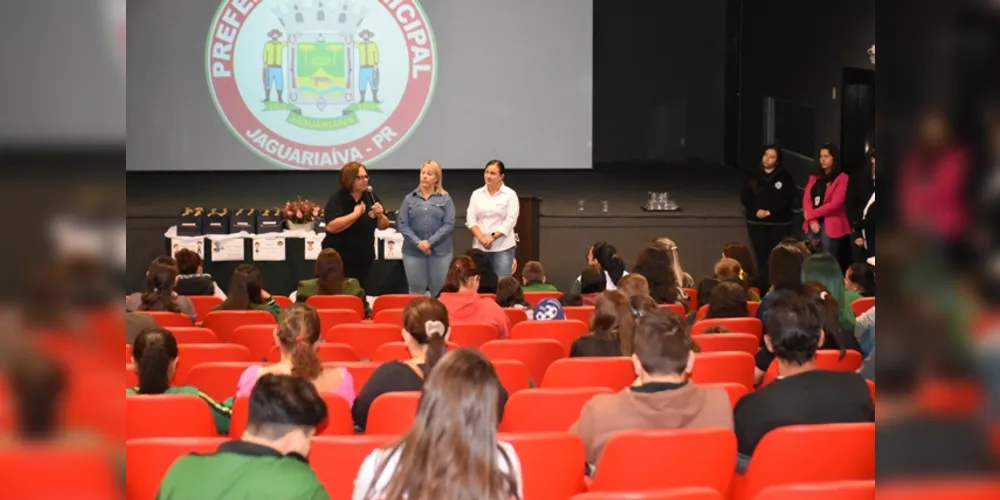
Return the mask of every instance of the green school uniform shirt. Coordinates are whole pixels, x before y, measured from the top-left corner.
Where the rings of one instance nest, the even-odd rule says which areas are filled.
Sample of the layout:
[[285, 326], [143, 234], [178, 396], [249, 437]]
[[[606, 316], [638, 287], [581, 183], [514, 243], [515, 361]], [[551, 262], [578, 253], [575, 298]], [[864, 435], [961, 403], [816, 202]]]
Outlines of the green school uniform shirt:
[[556, 286], [546, 283], [533, 283], [522, 287], [523, 292], [557, 292], [558, 290]]

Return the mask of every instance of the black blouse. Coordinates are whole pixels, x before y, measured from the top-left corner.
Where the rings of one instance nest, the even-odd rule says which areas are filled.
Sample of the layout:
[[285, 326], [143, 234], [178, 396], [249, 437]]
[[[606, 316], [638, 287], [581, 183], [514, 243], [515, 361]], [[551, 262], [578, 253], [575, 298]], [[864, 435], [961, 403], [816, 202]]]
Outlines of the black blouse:
[[[322, 245], [324, 249], [329, 248], [337, 250], [345, 260], [374, 260], [375, 256], [374, 251], [374, 232], [377, 227], [377, 219], [369, 216], [367, 205], [366, 211], [349, 227], [338, 233], [327, 233]], [[351, 214], [357, 204], [364, 203], [363, 197], [361, 201], [356, 201], [349, 190], [341, 189], [330, 198], [325, 208], [325, 219], [327, 224], [337, 218]]]

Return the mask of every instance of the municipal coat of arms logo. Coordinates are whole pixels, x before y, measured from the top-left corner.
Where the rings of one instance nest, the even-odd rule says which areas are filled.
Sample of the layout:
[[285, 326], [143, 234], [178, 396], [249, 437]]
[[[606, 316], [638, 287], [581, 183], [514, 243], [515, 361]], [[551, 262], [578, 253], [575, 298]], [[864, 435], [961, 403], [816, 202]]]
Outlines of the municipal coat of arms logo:
[[436, 51], [431, 27], [418, 0], [223, 0], [213, 20], [206, 48], [206, 70], [209, 88], [220, 115], [232, 132], [257, 154], [283, 167], [298, 169], [335, 169], [353, 160], [372, 164], [403, 142], [415, 130], [431, 100], [436, 76]]

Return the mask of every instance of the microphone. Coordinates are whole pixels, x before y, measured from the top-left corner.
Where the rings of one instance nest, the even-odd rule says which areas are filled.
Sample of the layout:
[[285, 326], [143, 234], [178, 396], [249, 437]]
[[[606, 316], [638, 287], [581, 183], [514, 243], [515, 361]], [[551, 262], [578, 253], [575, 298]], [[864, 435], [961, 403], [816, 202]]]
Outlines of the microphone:
[[369, 185], [367, 188], [367, 192], [369, 200], [370, 200], [369, 205], [370, 206], [380, 202], [378, 198], [375, 194], [372, 186]]

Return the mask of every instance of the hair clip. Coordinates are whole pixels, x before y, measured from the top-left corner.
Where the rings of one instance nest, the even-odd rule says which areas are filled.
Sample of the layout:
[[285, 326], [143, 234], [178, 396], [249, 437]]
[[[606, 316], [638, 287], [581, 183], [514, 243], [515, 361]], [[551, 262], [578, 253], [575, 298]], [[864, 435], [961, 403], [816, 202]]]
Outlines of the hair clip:
[[445, 326], [442, 322], [433, 320], [425, 321], [425, 332], [428, 336], [436, 334], [442, 336], [443, 336], [446, 330]]

